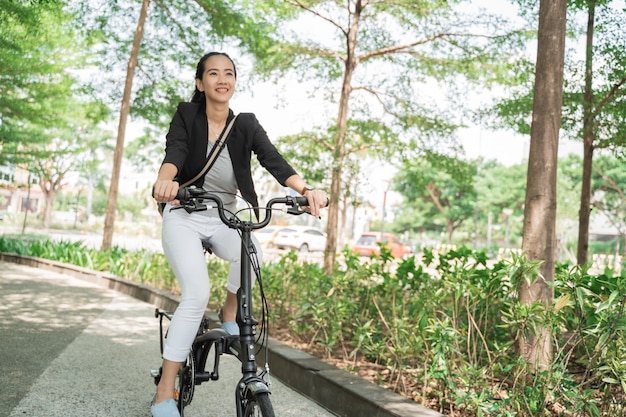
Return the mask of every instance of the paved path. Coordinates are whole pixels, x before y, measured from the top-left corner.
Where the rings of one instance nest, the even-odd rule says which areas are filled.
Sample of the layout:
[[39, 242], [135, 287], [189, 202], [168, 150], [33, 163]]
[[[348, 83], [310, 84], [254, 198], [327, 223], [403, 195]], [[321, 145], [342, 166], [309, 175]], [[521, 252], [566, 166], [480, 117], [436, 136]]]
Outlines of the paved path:
[[[130, 297], [71, 277], [40, 269], [0, 261], [0, 417], [89, 417], [150, 417], [149, 401], [154, 391], [154, 385], [149, 374], [149, 369], [159, 365], [158, 321], [153, 317], [154, 307]], [[234, 385], [238, 379], [239, 363], [233, 357], [223, 357], [220, 380], [198, 386], [193, 402], [186, 410], [185, 416], [222, 417], [234, 416]], [[272, 378], [272, 399], [277, 415], [284, 417], [329, 417], [334, 415]]]

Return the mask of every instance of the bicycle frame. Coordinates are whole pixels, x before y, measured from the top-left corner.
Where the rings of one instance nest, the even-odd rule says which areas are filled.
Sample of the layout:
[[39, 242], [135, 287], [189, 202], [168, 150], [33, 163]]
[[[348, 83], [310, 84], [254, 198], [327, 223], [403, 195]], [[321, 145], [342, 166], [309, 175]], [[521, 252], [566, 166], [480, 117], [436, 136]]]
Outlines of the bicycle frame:
[[[251, 239], [252, 231], [266, 226], [271, 219], [272, 205], [283, 204], [288, 207], [287, 213], [296, 215], [307, 213], [298, 207], [308, 205], [306, 197], [287, 197], [271, 199], [266, 205], [264, 218], [259, 222], [241, 220], [236, 216], [227, 218], [221, 199], [216, 195], [201, 189], [187, 188], [180, 190], [176, 198], [181, 202], [180, 208], [185, 209], [188, 213], [210, 209], [205, 200], [214, 201], [220, 218], [228, 227], [241, 231], [241, 284], [237, 294], [237, 311], [236, 320], [240, 330], [240, 336], [230, 335], [222, 329], [210, 329], [206, 315], [199, 328], [188, 359], [179, 372], [179, 410], [182, 417], [184, 407], [190, 403], [193, 396], [194, 386], [210, 380], [219, 380], [219, 358], [224, 353], [236, 355], [241, 363], [242, 378], [238, 382], [235, 393], [237, 417], [244, 417], [246, 402], [251, 398], [256, 398], [261, 394], [270, 394], [269, 383], [264, 378], [269, 372], [268, 365], [257, 375], [256, 350], [255, 336], [257, 332], [258, 321], [252, 315], [252, 263], [247, 261], [256, 250]], [[155, 309], [155, 317], [160, 318], [161, 355], [163, 352], [163, 316], [170, 320], [173, 314]], [[210, 351], [215, 348], [213, 368], [210, 372], [205, 370]], [[158, 384], [160, 377], [160, 371], [153, 371], [154, 382]], [[268, 416], [274, 416], [270, 404]]]
[[[269, 387], [263, 378], [263, 376], [267, 369], [257, 376], [256, 354], [254, 338], [258, 322], [252, 315], [252, 274], [250, 262], [241, 261], [241, 284], [237, 294], [238, 307], [236, 320], [240, 329], [240, 338], [241, 350], [239, 353], [239, 358], [242, 364], [242, 378], [237, 386], [245, 386], [245, 391], [250, 391], [253, 393], [265, 392], [270, 393]], [[252, 228], [250, 223], [244, 222], [239, 230], [242, 232], [241, 237], [242, 241], [241, 246], [242, 250], [241, 257], [242, 260], [248, 259], [248, 252], [254, 250], [254, 246], [251, 239]], [[237, 417], [243, 416], [242, 399], [246, 397], [245, 392], [240, 389], [236, 389]]]

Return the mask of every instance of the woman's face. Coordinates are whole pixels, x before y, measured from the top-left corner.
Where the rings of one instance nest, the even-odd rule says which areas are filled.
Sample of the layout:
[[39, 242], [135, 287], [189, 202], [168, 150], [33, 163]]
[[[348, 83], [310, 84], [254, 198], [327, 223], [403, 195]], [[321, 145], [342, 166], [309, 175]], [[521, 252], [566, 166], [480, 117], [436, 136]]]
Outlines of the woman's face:
[[219, 103], [228, 103], [230, 99], [234, 94], [236, 81], [234, 68], [230, 59], [221, 55], [215, 55], [208, 58], [204, 63], [204, 71], [202, 75], [202, 79], [196, 79], [196, 85], [199, 91], [204, 92], [208, 101]]

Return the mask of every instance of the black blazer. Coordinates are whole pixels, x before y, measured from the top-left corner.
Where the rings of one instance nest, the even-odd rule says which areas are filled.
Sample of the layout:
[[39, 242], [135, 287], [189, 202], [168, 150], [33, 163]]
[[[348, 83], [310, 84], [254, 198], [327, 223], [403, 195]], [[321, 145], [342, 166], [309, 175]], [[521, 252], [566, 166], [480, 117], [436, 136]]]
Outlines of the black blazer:
[[[250, 113], [240, 113], [226, 142], [238, 187], [244, 199], [254, 207], [258, 207], [258, 199], [253, 183], [251, 171], [251, 155], [253, 151], [259, 162], [281, 185], [285, 186], [285, 181], [297, 172], [286, 161], [271, 142], [254, 114]], [[169, 131], [166, 136], [165, 156], [163, 163], [173, 163], [178, 169], [177, 179], [181, 184], [191, 179], [201, 171], [207, 161], [208, 131], [208, 123], [204, 103], [181, 102], [171, 122]], [[205, 177], [201, 177], [193, 185], [201, 188]], [[235, 116], [231, 109], [226, 124]]]

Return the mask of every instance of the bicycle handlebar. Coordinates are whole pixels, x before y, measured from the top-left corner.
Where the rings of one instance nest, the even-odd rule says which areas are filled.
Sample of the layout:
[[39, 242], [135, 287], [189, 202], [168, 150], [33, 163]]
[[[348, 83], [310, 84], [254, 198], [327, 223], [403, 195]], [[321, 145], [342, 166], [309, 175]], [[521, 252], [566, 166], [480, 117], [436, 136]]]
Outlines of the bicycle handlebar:
[[[289, 196], [274, 198], [268, 201], [265, 207], [265, 217], [259, 222], [243, 222], [235, 216], [230, 218], [227, 217], [221, 198], [217, 195], [201, 188], [189, 187], [178, 189], [176, 198], [180, 203], [180, 208], [184, 209], [189, 213], [196, 211], [203, 211], [210, 208], [203, 200], [212, 200], [216, 205], [220, 219], [231, 228], [240, 229], [245, 226], [251, 229], [259, 229], [268, 225], [271, 219], [272, 206], [279, 204], [283, 204], [289, 207], [287, 214], [298, 215], [309, 212], [299, 208], [308, 206], [308, 198], [301, 196]], [[328, 200], [326, 206], [330, 203]], [[263, 209], [263, 207], [258, 208]]]

